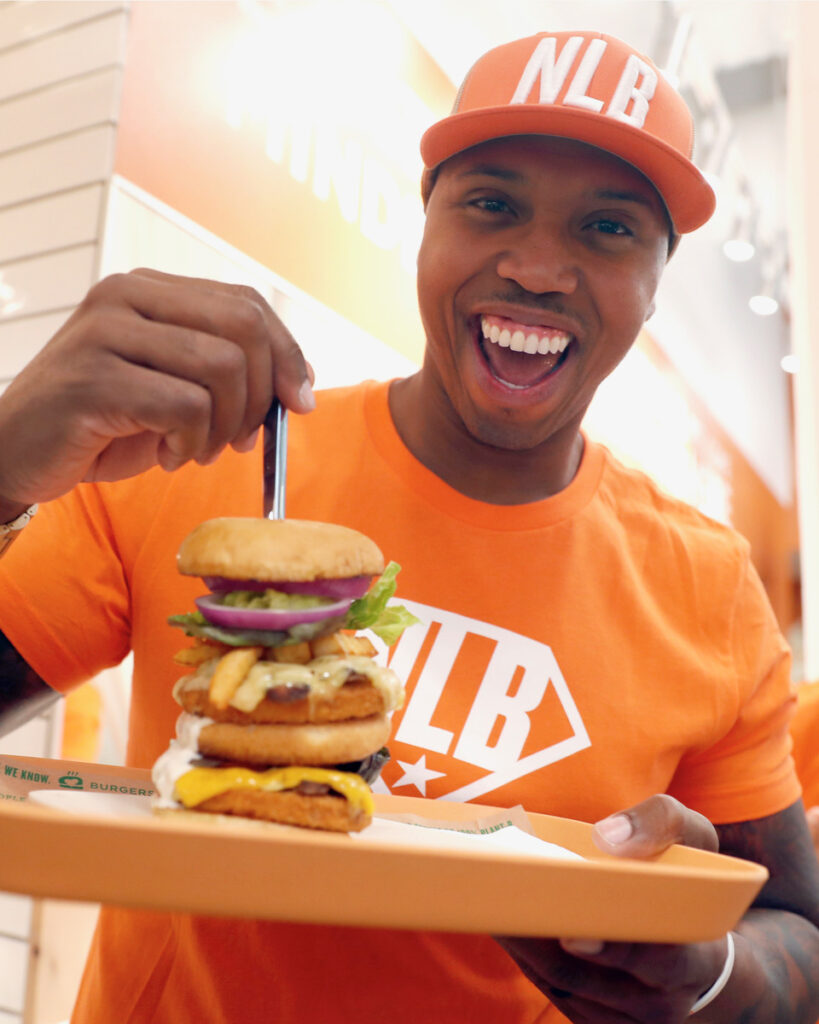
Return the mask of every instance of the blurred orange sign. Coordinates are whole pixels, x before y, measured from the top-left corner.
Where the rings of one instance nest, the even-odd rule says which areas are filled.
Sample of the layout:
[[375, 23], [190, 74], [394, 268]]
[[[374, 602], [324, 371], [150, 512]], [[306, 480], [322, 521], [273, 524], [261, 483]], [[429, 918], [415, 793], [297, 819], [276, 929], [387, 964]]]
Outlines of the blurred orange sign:
[[414, 267], [422, 223], [418, 142], [423, 129], [450, 109], [455, 89], [387, 5], [375, 0], [303, 0], [296, 4], [181, 2], [143, 2], [132, 5], [115, 170], [125, 177], [409, 357], [418, 360], [424, 343], [415, 300]]

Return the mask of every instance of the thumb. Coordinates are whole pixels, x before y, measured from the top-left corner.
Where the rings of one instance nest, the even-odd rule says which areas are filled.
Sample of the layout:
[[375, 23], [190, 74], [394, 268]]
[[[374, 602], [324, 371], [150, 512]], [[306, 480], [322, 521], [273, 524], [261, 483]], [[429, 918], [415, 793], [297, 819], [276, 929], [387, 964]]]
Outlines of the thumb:
[[657, 855], [675, 843], [716, 852], [719, 846], [716, 830], [708, 819], [668, 795], [658, 794], [628, 809], [609, 816], [594, 825], [593, 838], [596, 845], [605, 852], [620, 856], [647, 858]]
[[806, 816], [814, 845], [819, 851], [819, 806], [812, 806], [806, 812]]

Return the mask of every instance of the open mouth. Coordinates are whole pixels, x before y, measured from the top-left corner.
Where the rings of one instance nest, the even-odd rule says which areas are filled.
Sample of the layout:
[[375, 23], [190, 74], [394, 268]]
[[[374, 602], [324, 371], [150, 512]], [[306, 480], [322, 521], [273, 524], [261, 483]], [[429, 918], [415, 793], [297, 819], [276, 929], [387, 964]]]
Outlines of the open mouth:
[[523, 389], [532, 387], [542, 382], [563, 364], [574, 335], [556, 328], [539, 325], [525, 325], [506, 318], [492, 315], [481, 315], [479, 325], [478, 342], [491, 372], [495, 378], [510, 388]]

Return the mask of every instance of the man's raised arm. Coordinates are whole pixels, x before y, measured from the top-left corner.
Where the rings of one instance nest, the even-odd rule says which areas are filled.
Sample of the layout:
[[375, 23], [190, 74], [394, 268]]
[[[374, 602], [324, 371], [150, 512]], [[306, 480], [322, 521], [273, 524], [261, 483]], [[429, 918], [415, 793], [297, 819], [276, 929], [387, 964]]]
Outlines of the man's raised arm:
[[61, 695], [45, 683], [16, 650], [6, 636], [0, 631], [0, 736], [4, 736], [51, 706]]

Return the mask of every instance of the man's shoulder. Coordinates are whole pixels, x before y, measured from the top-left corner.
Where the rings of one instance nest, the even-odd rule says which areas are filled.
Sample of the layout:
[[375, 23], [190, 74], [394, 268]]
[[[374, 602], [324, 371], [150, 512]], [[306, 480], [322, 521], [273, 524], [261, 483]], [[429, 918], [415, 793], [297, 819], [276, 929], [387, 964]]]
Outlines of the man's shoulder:
[[688, 550], [692, 547], [701, 548], [706, 556], [730, 553], [738, 560], [746, 561], [750, 548], [748, 541], [731, 526], [667, 491], [645, 471], [625, 464], [601, 445], [604, 455], [604, 464], [599, 491], [600, 497], [613, 509], [618, 521], [628, 528], [649, 532], [656, 538], [663, 537], [683, 543]]

